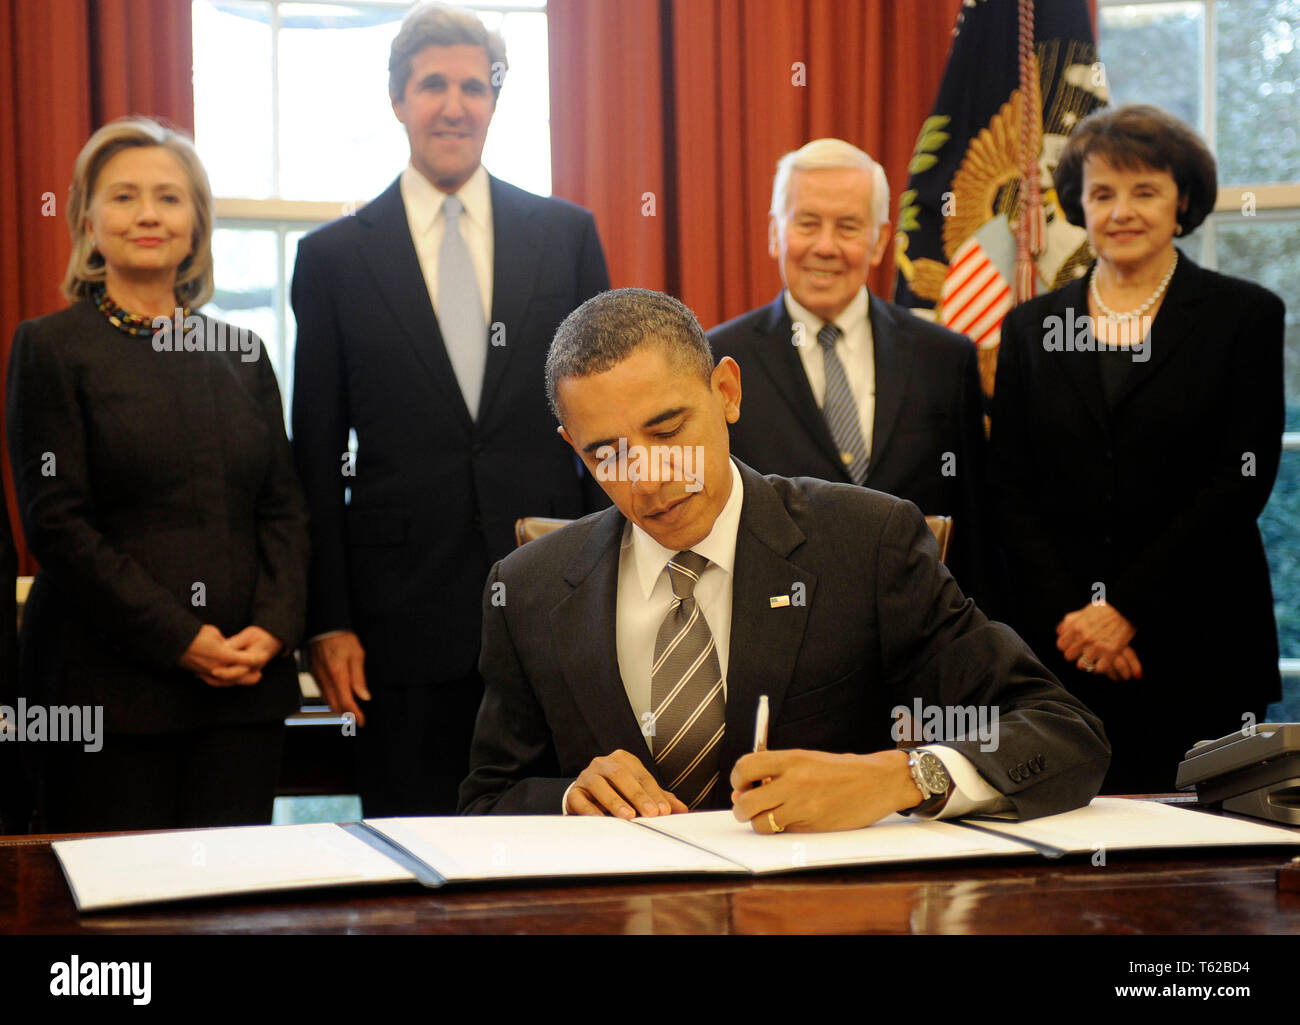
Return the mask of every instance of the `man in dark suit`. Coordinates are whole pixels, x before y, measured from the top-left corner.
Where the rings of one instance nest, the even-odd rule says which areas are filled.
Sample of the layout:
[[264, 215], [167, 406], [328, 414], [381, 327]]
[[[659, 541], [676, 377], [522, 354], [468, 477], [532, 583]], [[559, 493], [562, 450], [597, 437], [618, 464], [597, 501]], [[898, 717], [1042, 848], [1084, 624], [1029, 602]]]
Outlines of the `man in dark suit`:
[[[466, 812], [650, 815], [729, 806], [759, 831], [852, 829], [904, 808], [945, 815], [1007, 810], [1030, 818], [1083, 805], [1095, 794], [1109, 758], [1097, 719], [1061, 687], [1010, 628], [990, 621], [957, 589], [916, 506], [872, 490], [806, 478], [763, 477], [729, 457], [727, 425], [740, 420], [741, 372], [729, 357], [714, 366], [707, 341], [690, 310], [660, 293], [629, 289], [598, 295], [565, 319], [547, 357], [547, 385], [565, 436], [616, 505], [522, 547], [493, 568], [486, 592], [481, 671], [486, 686], [460, 806]], [[771, 700], [770, 750], [750, 754], [759, 695]], [[914, 717], [967, 724], [899, 737], [903, 708]], [[943, 740], [913, 753], [891, 748], [891, 740]], [[974, 722], [994, 725], [977, 739]]]
[[[0, 476], [0, 705], [16, 708], [17, 686], [16, 589], [17, 557], [9, 520], [6, 488]], [[19, 764], [19, 743], [0, 743], [0, 833], [26, 831], [30, 810], [30, 791]]]
[[984, 433], [976, 347], [969, 340], [870, 294], [865, 284], [870, 269], [879, 265], [890, 240], [888, 184], [879, 165], [857, 147], [838, 139], [820, 139], [784, 156], [778, 164], [769, 219], [769, 253], [778, 261], [786, 288], [774, 301], [709, 331], [714, 353], [735, 359], [745, 372], [748, 415], [731, 428], [732, 452], [759, 471], [860, 484], [913, 501], [925, 513], [953, 516], [953, 540], [948, 562], [962, 589], [984, 604], [992, 601], [983, 525]]
[[366, 208], [309, 234], [299, 246], [292, 295], [298, 329], [293, 419], [297, 463], [311, 504], [313, 553], [309, 615], [310, 665], [333, 709], [357, 717], [363, 804], [368, 815], [453, 812], [481, 690], [477, 671], [481, 589], [489, 566], [513, 547], [513, 523], [523, 515], [573, 517], [605, 503], [555, 432], [541, 389], [545, 350], [559, 321], [585, 299], [609, 286], [603, 254], [591, 213], [566, 202], [531, 195], [488, 175], [479, 162], [506, 64], [503, 41], [466, 12], [426, 3], [410, 12], [392, 46], [389, 83], [393, 109], [410, 137], [410, 166]]

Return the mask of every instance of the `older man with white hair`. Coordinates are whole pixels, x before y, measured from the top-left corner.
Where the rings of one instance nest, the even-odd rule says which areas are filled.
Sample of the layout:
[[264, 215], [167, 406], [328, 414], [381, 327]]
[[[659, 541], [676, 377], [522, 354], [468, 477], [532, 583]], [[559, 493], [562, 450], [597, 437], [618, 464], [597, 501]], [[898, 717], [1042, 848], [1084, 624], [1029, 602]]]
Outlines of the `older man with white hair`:
[[769, 216], [769, 254], [778, 261], [785, 288], [772, 302], [717, 327], [707, 334], [716, 357], [732, 356], [743, 371], [746, 415], [730, 427], [733, 454], [760, 472], [859, 484], [913, 501], [925, 513], [952, 516], [953, 538], [948, 563], [962, 589], [984, 604], [993, 602], [980, 513], [985, 450], [976, 348], [971, 341], [868, 293], [867, 273], [880, 264], [890, 240], [888, 184], [881, 166], [862, 150], [840, 139], [817, 139], [779, 160]]

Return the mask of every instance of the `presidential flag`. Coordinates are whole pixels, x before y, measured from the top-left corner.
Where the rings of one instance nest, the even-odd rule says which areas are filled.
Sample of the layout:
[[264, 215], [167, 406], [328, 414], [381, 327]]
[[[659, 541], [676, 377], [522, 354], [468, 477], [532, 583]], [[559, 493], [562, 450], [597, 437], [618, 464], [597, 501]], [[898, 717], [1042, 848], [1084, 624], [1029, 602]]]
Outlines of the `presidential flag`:
[[932, 112], [921, 126], [900, 205], [895, 241], [896, 281], [894, 300], [969, 336], [979, 348], [983, 389], [991, 395], [1001, 319], [1015, 303], [1061, 286], [1085, 272], [1093, 257], [1084, 230], [1069, 224], [1057, 204], [1051, 173], [1073, 125], [1107, 101], [1105, 70], [1098, 61], [1087, 0], [964, 0], [955, 28], [947, 66]]

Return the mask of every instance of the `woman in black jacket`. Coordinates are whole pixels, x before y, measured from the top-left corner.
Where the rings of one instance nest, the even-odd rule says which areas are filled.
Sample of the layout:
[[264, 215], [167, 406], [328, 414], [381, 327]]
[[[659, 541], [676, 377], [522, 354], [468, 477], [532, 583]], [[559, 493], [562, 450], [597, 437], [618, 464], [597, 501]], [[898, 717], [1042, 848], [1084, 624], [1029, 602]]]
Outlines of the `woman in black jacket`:
[[40, 566], [23, 619], [21, 686], [28, 703], [80, 707], [83, 741], [38, 744], [38, 802], [44, 829], [55, 832], [268, 822], [272, 806], [286, 715], [297, 707], [299, 692], [291, 652], [303, 628], [308, 545], [306, 506], [292, 464], [274, 372], [257, 337], [191, 312], [212, 296], [212, 199], [205, 173], [189, 140], [149, 119], [122, 119], [99, 129], [79, 154], [68, 204], [73, 250], [63, 288], [71, 307], [19, 325], [11, 355], [7, 415], [8, 436], [25, 539]]
[[1084, 226], [1098, 258], [1089, 275], [1011, 310], [1003, 323], [992, 415], [990, 471], [999, 535], [1011, 568], [1013, 623], [1061, 680], [1101, 716], [1114, 751], [1104, 793], [1172, 791], [1179, 761], [1195, 742], [1250, 727], [1280, 695], [1277, 640], [1269, 573], [1256, 520], [1267, 501], [1278, 469], [1283, 421], [1283, 302], [1259, 285], [1200, 268], [1173, 246], [1173, 238], [1193, 231], [1213, 208], [1217, 193], [1214, 159], [1192, 130], [1157, 107], [1133, 106], [1099, 112], [1079, 124], [1068, 142], [1054, 175], [1060, 204], [1071, 222]]

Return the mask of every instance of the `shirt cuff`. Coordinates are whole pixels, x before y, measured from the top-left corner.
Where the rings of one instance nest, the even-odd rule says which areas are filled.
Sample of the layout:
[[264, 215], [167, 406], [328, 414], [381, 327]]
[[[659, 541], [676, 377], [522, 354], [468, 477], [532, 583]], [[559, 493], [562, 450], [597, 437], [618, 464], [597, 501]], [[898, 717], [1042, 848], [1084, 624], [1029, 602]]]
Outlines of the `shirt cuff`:
[[949, 797], [943, 808], [931, 813], [914, 812], [920, 818], [948, 819], [974, 814], [987, 815], [1014, 810], [1009, 799], [985, 780], [965, 755], [953, 748], [943, 745], [927, 745], [916, 750], [930, 752], [940, 759], [949, 775], [951, 782]]
[[562, 798], [562, 805], [561, 814], [566, 816], [570, 814], [567, 809], [567, 799], [570, 792], [576, 784], [576, 778], [566, 789]]
[[341, 629], [337, 629], [323, 632], [313, 636], [302, 643], [302, 647], [306, 647], [320, 640], [334, 636], [336, 636], [351, 632], [351, 631]]

